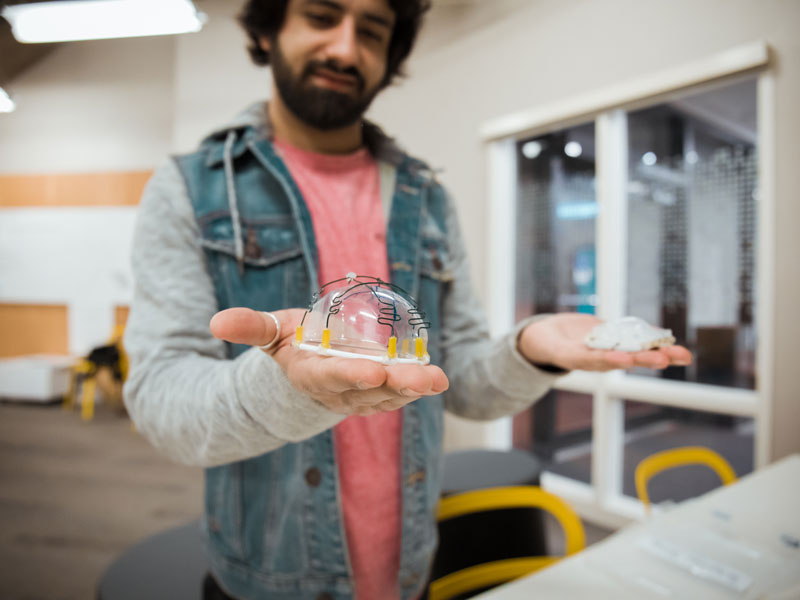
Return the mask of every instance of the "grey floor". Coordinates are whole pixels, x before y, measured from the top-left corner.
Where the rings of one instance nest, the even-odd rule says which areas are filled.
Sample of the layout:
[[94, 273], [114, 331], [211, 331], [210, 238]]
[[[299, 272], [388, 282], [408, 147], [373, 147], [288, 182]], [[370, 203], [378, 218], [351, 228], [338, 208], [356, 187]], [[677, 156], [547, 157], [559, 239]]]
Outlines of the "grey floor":
[[198, 517], [202, 508], [202, 470], [174, 464], [162, 457], [137, 433], [131, 430], [128, 419], [99, 405], [95, 421], [83, 423], [78, 413], [63, 412], [58, 406], [36, 406], [0, 403], [0, 597], [4, 600], [90, 600], [94, 598], [96, 582], [106, 567], [128, 546], [156, 532]]
[[[94, 598], [99, 577], [117, 556], [134, 543], [159, 531], [189, 522], [201, 514], [202, 470], [177, 465], [160, 456], [138, 433], [132, 431], [128, 419], [100, 405], [94, 422], [84, 423], [77, 412], [64, 412], [57, 406], [37, 406], [0, 403], [0, 599], [5, 600], [90, 600]], [[556, 553], [564, 546], [556, 523], [547, 523], [551, 551]], [[586, 524], [587, 540], [591, 543], [605, 537], [610, 532]]]

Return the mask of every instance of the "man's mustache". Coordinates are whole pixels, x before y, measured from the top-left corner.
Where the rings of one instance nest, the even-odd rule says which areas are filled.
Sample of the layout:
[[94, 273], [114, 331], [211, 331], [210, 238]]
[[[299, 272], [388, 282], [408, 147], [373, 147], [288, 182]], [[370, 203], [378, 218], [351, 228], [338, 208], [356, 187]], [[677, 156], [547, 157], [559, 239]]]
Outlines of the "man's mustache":
[[359, 70], [352, 66], [348, 67], [341, 67], [335, 60], [329, 60], [323, 61], [313, 60], [308, 62], [304, 70], [303, 79], [306, 79], [319, 70], [324, 69], [334, 73], [353, 77], [356, 81], [358, 91], [363, 91], [365, 86], [365, 81]]

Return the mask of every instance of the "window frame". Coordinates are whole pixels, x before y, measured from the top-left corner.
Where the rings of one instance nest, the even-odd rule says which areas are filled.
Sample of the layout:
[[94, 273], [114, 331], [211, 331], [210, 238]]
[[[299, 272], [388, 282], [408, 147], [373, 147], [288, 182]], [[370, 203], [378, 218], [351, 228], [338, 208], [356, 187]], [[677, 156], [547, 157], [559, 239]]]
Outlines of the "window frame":
[[[486, 122], [479, 131], [486, 148], [488, 197], [493, 200], [489, 212], [489, 265], [487, 280], [490, 331], [497, 336], [514, 326], [516, 231], [516, 141], [595, 120], [597, 201], [600, 209], [596, 219], [597, 315], [607, 320], [625, 315], [627, 268], [627, 112], [658, 104], [680, 95], [748, 77], [756, 76], [758, 133], [758, 218], [757, 283], [758, 287], [756, 368], [758, 375], [754, 391], [630, 375], [620, 371], [605, 373], [574, 372], [558, 380], [554, 388], [593, 395], [592, 485], [549, 472], [542, 474], [542, 487], [569, 500], [583, 517], [613, 528], [646, 516], [639, 500], [622, 495], [625, 400], [754, 418], [755, 422], [754, 465], [757, 470], [771, 462], [773, 354], [773, 319], [775, 238], [773, 233], [775, 205], [774, 140], [774, 77], [769, 68], [770, 49], [764, 41], [757, 41], [698, 60], [551, 105], [535, 107]], [[493, 446], [511, 448], [511, 418], [495, 424]]]

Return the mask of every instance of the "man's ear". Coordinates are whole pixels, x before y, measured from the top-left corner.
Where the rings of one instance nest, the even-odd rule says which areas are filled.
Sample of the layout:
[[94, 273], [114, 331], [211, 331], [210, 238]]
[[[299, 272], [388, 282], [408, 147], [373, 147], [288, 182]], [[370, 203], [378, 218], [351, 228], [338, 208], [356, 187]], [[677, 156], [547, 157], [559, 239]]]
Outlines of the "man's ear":
[[264, 36], [259, 36], [258, 41], [259, 47], [264, 51], [268, 53], [270, 52], [270, 41], [268, 37]]

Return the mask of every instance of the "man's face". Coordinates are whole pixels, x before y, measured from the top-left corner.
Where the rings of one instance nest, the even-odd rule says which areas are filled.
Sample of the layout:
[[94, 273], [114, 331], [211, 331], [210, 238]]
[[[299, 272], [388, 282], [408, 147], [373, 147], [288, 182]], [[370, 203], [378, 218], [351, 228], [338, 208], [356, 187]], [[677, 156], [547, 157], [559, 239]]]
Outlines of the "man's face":
[[270, 63], [278, 92], [283, 102], [297, 117], [310, 126], [323, 130], [343, 128], [358, 121], [379, 90], [386, 71], [387, 55], [395, 18], [387, 0], [290, 0], [283, 26], [275, 37], [260, 39], [261, 46], [270, 52]]

